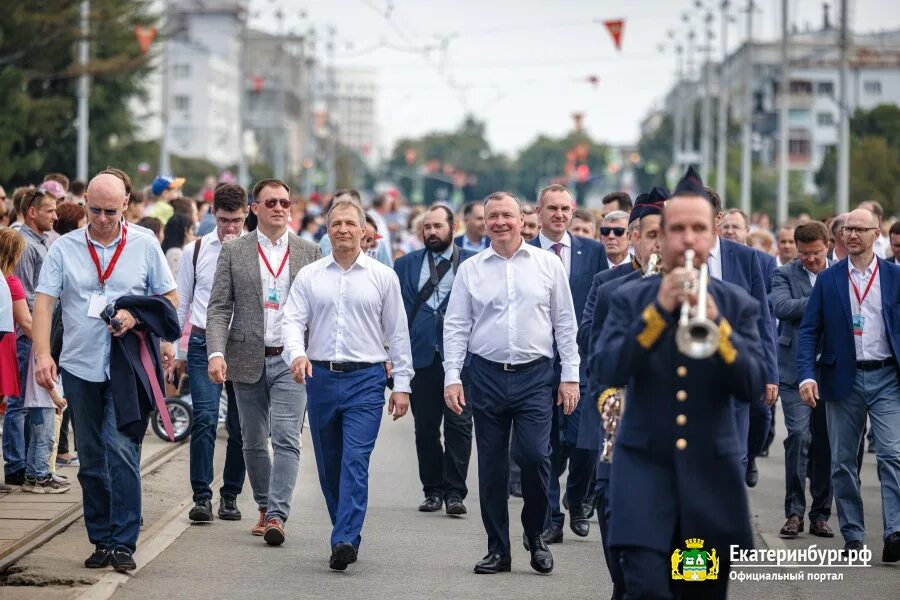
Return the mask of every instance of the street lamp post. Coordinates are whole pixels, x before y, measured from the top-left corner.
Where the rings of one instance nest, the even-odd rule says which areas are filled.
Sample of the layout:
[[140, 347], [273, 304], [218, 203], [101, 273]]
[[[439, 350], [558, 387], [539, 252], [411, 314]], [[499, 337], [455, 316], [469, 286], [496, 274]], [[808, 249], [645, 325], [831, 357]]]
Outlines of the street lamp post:
[[81, 39], [79, 43], [79, 64], [82, 71], [78, 83], [77, 128], [76, 177], [83, 182], [88, 179], [89, 125], [89, 94], [90, 82], [87, 70], [89, 59], [89, 26], [90, 4], [89, 0], [82, 0], [80, 7], [80, 29]]

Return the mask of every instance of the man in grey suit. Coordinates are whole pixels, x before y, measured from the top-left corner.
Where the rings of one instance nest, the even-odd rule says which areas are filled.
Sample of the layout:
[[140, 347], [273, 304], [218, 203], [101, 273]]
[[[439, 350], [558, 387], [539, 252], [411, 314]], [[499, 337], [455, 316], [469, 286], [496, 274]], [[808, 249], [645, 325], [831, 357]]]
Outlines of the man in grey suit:
[[824, 402], [819, 403], [812, 409], [800, 400], [796, 362], [797, 332], [817, 276], [829, 266], [827, 258], [828, 231], [822, 222], [810, 221], [795, 227], [794, 236], [799, 258], [778, 268], [773, 277], [770, 297], [775, 317], [779, 319], [777, 349], [780, 395], [788, 434], [785, 443], [785, 471], [786, 481], [785, 514], [787, 521], [779, 532], [782, 538], [796, 538], [804, 529], [804, 514], [806, 507], [805, 481], [809, 474], [812, 501], [809, 511], [810, 533], [822, 537], [833, 537], [833, 532], [827, 522], [831, 514], [832, 495], [831, 463]]
[[[227, 379], [233, 382], [240, 416], [245, 462], [255, 500], [259, 509], [259, 519], [250, 533], [263, 536], [268, 545], [279, 545], [285, 541], [284, 526], [290, 511], [290, 503], [299, 468], [300, 431], [306, 406], [306, 387], [296, 382], [281, 356], [283, 350], [281, 322], [289, 288], [298, 270], [322, 257], [318, 245], [301, 239], [287, 229], [291, 203], [289, 187], [275, 178], [259, 181], [253, 190], [251, 209], [259, 221], [256, 231], [222, 246], [208, 306], [207, 322], [208, 374], [213, 383], [220, 384]], [[270, 458], [268, 447], [270, 435], [275, 459]]]

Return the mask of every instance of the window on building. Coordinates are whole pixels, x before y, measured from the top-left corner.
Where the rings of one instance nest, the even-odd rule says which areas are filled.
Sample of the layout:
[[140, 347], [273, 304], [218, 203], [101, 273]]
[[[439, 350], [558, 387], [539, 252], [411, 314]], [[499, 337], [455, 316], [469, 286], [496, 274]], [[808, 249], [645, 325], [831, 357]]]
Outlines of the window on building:
[[812, 94], [812, 82], [803, 80], [792, 80], [789, 85], [789, 89], [791, 94]]
[[829, 81], [821, 81], [817, 83], [817, 91], [818, 95], [830, 96], [834, 96], [834, 86], [833, 82]]
[[818, 112], [817, 115], [817, 124], [820, 126], [833, 126], [835, 122], [833, 113], [827, 112]]
[[793, 140], [789, 140], [789, 155], [796, 156], [807, 156], [810, 151], [810, 142], [807, 140]]
[[865, 81], [864, 84], [864, 92], [869, 95], [880, 96], [882, 91], [881, 81]]
[[176, 79], [186, 79], [190, 77], [190, 64], [177, 64], [173, 66], [173, 77]]
[[174, 106], [176, 110], [185, 111], [190, 111], [190, 97], [183, 95], [175, 95], [174, 98]]

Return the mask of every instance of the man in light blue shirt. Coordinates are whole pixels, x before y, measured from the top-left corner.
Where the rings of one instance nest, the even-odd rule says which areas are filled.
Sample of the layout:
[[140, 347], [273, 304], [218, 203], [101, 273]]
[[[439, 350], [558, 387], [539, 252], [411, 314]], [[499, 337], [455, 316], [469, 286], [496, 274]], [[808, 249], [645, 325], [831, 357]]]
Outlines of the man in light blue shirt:
[[[80, 460], [79, 479], [83, 492], [84, 518], [89, 538], [97, 550], [84, 562], [87, 568], [101, 568], [111, 564], [117, 571], [124, 572], [135, 569], [133, 556], [140, 528], [141, 502], [140, 457], [141, 443], [117, 429], [109, 370], [112, 331], [99, 316], [107, 305], [126, 295], [163, 295], [177, 307], [175, 282], [159, 245], [149, 236], [140, 234], [123, 225], [122, 215], [128, 199], [123, 180], [111, 173], [102, 173], [90, 181], [86, 195], [89, 226], [64, 235], [52, 245], [44, 262], [35, 296], [34, 327], [35, 378], [40, 385], [51, 390], [57, 378], [57, 368], [50, 354], [50, 329], [51, 317], [57, 298], [61, 304], [64, 329], [60, 368], [63, 384], [72, 406]], [[128, 310], [119, 310], [115, 315], [121, 326], [113, 335], [122, 336], [138, 323]], [[172, 344], [162, 343], [163, 367], [170, 368], [173, 362]]]

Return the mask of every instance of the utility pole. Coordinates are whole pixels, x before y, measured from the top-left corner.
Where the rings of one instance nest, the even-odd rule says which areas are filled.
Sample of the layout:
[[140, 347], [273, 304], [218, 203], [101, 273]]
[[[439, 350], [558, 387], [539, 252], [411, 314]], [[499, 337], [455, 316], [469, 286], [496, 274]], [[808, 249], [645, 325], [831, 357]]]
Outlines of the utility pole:
[[839, 114], [837, 186], [836, 209], [837, 215], [849, 211], [849, 167], [850, 159], [849, 136], [849, 96], [847, 92], [848, 74], [849, 67], [848, 60], [848, 0], [841, 0], [840, 51], [839, 90]]
[[159, 175], [171, 175], [171, 169], [168, 145], [169, 97], [169, 78], [170, 72], [169, 65], [171, 38], [173, 31], [170, 4], [167, 0], [164, 7], [165, 21], [164, 31], [165, 39], [163, 43], [161, 99], [161, 108], [160, 112], [161, 122], [160, 152], [158, 170]]
[[782, 14], [781, 63], [781, 73], [779, 89], [779, 142], [778, 165], [778, 188], [776, 212], [776, 222], [779, 226], [786, 221], [788, 213], [789, 141], [789, 111], [788, 107], [790, 90], [789, 79], [788, 34], [789, 29], [788, 20], [788, 0], [781, 0]]
[[725, 66], [728, 56], [727, 38], [728, 30], [728, 16], [729, 0], [721, 0], [721, 40], [722, 58], [719, 71], [718, 84], [718, 97], [716, 175], [716, 189], [721, 199], [723, 208], [726, 204], [727, 178], [727, 148], [728, 142], [727, 137], [728, 103], [728, 83], [725, 72]]
[[704, 18], [705, 27], [704, 31], [705, 43], [703, 47], [704, 54], [703, 63], [703, 97], [701, 105], [701, 162], [700, 167], [701, 179], [706, 181], [709, 174], [712, 152], [712, 125], [711, 102], [711, 80], [710, 69], [712, 57], [712, 42], [713, 34], [711, 28], [713, 17], [712, 12], [707, 12]]
[[753, 0], [748, 0], [747, 11], [747, 19], [746, 44], [743, 63], [744, 70], [743, 79], [745, 88], [744, 101], [745, 108], [742, 126], [741, 184], [740, 208], [748, 215], [752, 212], [751, 207], [752, 169], [752, 122], [754, 110], [754, 76], [753, 53], [753, 15], [755, 8]]
[[314, 28], [310, 28], [306, 37], [308, 42], [304, 46], [306, 54], [305, 58], [306, 96], [306, 110], [307, 134], [304, 165], [305, 172], [304, 181], [304, 192], [307, 197], [315, 190], [314, 180], [317, 170], [317, 135], [315, 129], [315, 119], [314, 108], [316, 100], [315, 73], [315, 55], [316, 33]]
[[80, 27], [81, 39], [79, 43], [79, 64], [82, 71], [78, 81], [77, 128], [76, 177], [83, 182], [87, 181], [88, 176], [89, 128], [89, 98], [90, 80], [87, 71], [89, 59], [89, 39], [90, 25], [89, 21], [90, 11], [90, 0], [82, 0], [80, 6]]
[[672, 93], [673, 111], [672, 119], [673, 121], [673, 138], [672, 165], [680, 171], [681, 163], [680, 159], [683, 147], [683, 135], [684, 131], [683, 112], [683, 104], [684, 58], [684, 48], [681, 44], [677, 44], [676, 49], [678, 66], [677, 77], [677, 83]]
[[327, 80], [326, 111], [327, 116], [326, 129], [328, 137], [327, 144], [326, 167], [327, 177], [326, 190], [331, 193], [336, 187], [336, 159], [338, 144], [338, 135], [339, 119], [335, 113], [337, 108], [335, 100], [336, 88], [336, 80], [334, 60], [334, 42], [336, 31], [333, 26], [329, 26], [326, 44], [326, 51], [328, 63], [326, 74]]
[[238, 184], [246, 188], [250, 186], [250, 177], [244, 142], [244, 136], [246, 116], [246, 104], [247, 82], [246, 59], [248, 40], [248, 32], [249, 10], [245, 8], [238, 14], [241, 29], [240, 42], [239, 66], [238, 113], [238, 151], [239, 155], [238, 166]]
[[695, 95], [694, 91], [696, 87], [693, 77], [694, 56], [696, 32], [692, 27], [688, 34], [687, 54], [686, 63], [686, 84], [683, 88], [686, 94], [687, 99], [683, 107], [685, 119], [685, 129], [684, 152], [693, 155], [695, 147]]

